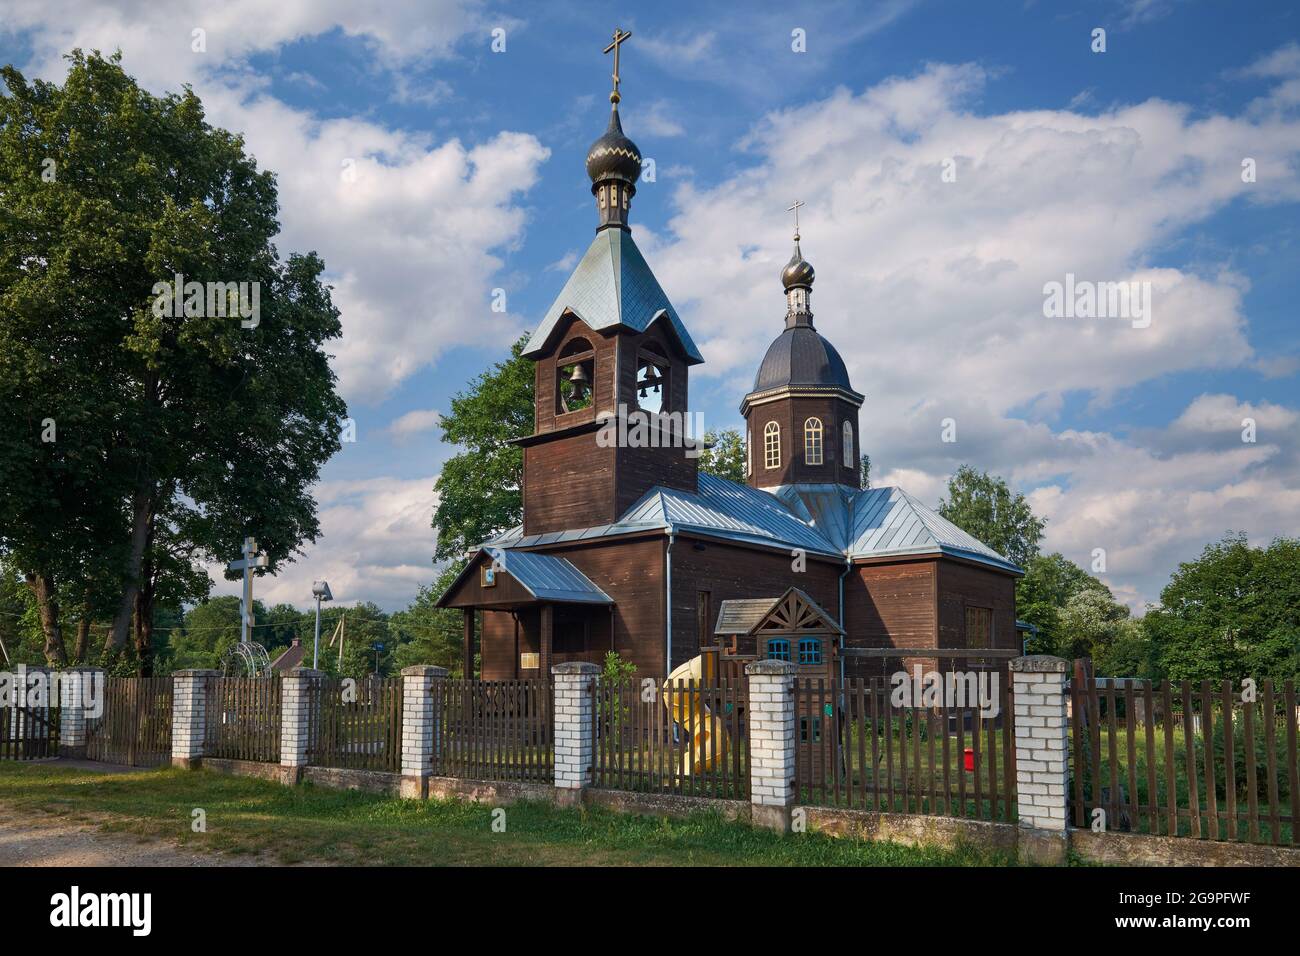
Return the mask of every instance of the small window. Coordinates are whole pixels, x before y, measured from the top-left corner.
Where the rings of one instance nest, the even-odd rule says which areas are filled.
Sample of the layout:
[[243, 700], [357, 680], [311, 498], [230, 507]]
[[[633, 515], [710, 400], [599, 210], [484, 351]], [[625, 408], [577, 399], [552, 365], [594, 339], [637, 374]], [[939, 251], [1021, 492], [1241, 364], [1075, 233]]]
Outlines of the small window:
[[764, 431], [765, 449], [765, 468], [770, 469], [780, 468], [781, 462], [780, 427], [777, 423], [769, 421], [766, 425]]
[[811, 734], [810, 736], [809, 717], [800, 717], [800, 741], [806, 743], [816, 743], [821, 741], [821, 717], [816, 717], [811, 718]]
[[843, 467], [850, 469], [855, 468], [854, 453], [853, 425], [848, 421], [843, 422]]
[[823, 461], [823, 426], [820, 418], [812, 417], [805, 421], [805, 463], [809, 465], [821, 465]]
[[799, 664], [822, 664], [822, 642], [815, 638], [800, 638], [798, 645]]
[[784, 661], [790, 661], [790, 642], [785, 639], [773, 639], [768, 641], [768, 659]]
[[495, 561], [484, 565], [481, 569], [481, 586], [485, 588], [495, 586], [497, 582]]

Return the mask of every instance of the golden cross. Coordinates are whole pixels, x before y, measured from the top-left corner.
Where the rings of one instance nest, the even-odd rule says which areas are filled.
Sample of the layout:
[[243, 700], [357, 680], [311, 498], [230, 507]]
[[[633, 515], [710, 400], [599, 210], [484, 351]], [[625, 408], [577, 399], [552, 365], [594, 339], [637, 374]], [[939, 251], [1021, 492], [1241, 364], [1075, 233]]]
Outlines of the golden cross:
[[607, 54], [612, 51], [614, 55], [614, 65], [612, 77], [613, 81], [613, 90], [610, 100], [616, 103], [620, 100], [619, 88], [620, 78], [619, 72], [620, 54], [620, 45], [632, 35], [630, 31], [624, 31], [616, 27], [611, 44], [602, 51]]
[[801, 201], [796, 199], [791, 207], [787, 207], [787, 211], [793, 211], [795, 218], [795, 233], [794, 237], [796, 241], [800, 238], [799, 232], [798, 213], [798, 208], [805, 204]]

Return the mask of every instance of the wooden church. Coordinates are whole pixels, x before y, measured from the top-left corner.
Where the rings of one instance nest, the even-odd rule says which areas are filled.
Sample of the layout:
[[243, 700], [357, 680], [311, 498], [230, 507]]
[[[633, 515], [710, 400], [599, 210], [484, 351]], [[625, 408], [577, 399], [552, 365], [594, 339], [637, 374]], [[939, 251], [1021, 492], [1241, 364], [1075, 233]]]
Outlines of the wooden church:
[[[704, 358], [631, 236], [628, 220], [642, 166], [640, 151], [620, 127], [617, 61], [609, 127], [592, 145], [585, 159], [598, 219], [595, 238], [533, 333], [524, 354], [535, 363], [535, 432], [524, 439], [523, 524], [481, 545], [438, 605], [463, 609], [466, 674], [478, 651], [484, 680], [542, 677], [559, 661], [601, 662], [611, 649], [636, 666], [638, 676], [663, 676], [701, 652], [721, 647], [747, 656], [776, 657], [823, 669], [832, 661], [839, 677], [876, 676], [907, 662], [942, 667], [953, 658], [916, 653], [928, 649], [991, 649], [987, 664], [1018, 649], [1014, 597], [1019, 568], [899, 488], [860, 488], [860, 410], [864, 402], [836, 349], [816, 329], [810, 302], [815, 272], [802, 253], [796, 227], [793, 256], [780, 274], [786, 301], [784, 321], [740, 404], [749, 451], [744, 485], [699, 472], [693, 440], [681, 426], [689, 402], [689, 374]], [[640, 412], [652, 422], [653, 441], [609, 441], [609, 422]]]

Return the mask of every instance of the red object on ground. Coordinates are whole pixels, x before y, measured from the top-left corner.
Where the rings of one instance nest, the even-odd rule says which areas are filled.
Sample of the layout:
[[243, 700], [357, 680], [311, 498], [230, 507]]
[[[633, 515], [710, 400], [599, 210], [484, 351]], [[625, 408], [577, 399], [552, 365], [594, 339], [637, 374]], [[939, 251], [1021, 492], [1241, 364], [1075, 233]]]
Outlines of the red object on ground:
[[975, 769], [974, 752], [972, 748], [964, 748], [964, 770], [973, 772]]

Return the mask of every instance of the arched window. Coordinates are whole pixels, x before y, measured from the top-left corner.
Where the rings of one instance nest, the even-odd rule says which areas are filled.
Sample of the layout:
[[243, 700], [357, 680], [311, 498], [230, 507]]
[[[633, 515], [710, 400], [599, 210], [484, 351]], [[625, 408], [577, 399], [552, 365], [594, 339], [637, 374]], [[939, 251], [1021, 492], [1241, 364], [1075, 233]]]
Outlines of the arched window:
[[556, 360], [556, 375], [555, 394], [557, 415], [590, 408], [593, 403], [593, 386], [595, 378], [595, 353], [590, 342], [586, 338], [576, 337], [563, 346]]
[[805, 423], [805, 463], [809, 465], [821, 465], [823, 461], [823, 426], [821, 420], [815, 417], [809, 417]]
[[784, 661], [790, 661], [790, 642], [786, 639], [773, 639], [768, 641], [767, 648], [767, 652], [768, 659]]
[[799, 638], [798, 647], [798, 664], [820, 664], [822, 660], [822, 644], [818, 638]]
[[781, 461], [780, 426], [775, 422], [769, 421], [764, 428], [765, 454], [765, 468], [770, 469], [780, 468]]
[[843, 466], [850, 469], [855, 467], [854, 454], [854, 446], [853, 427], [850, 421], [843, 422]]

